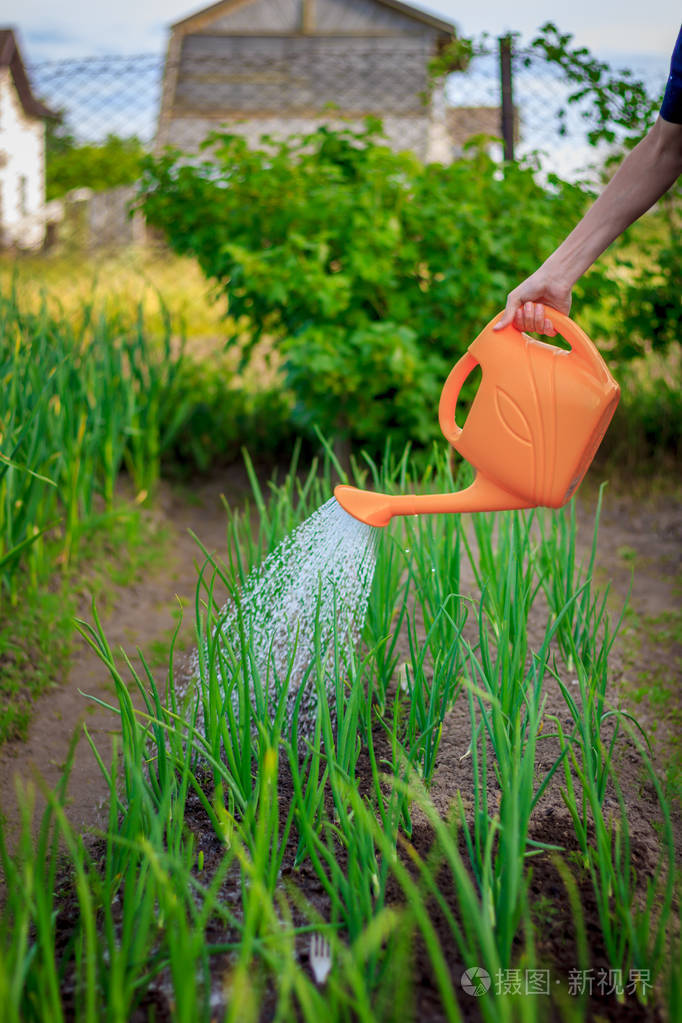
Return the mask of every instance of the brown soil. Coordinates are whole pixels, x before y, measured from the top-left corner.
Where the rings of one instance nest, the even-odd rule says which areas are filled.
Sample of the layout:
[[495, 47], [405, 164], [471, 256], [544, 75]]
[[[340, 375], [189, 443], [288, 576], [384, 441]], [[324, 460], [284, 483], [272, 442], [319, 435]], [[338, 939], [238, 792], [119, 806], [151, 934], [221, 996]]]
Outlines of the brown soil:
[[[167, 652], [177, 620], [179, 598], [185, 611], [177, 650], [188, 649], [193, 643], [194, 601], [198, 568], [206, 559], [189, 530], [199, 538], [210, 554], [221, 557], [226, 547], [226, 516], [221, 494], [231, 503], [240, 504], [249, 493], [248, 481], [242, 469], [229, 469], [216, 478], [180, 487], [163, 484], [153, 515], [154, 525], [170, 534], [165, 562], [130, 586], [110, 593], [107, 612], [101, 615], [103, 628], [114, 654], [123, 647], [139, 671], [141, 664], [135, 653], [139, 648], [155, 666], [155, 679], [163, 686], [167, 669]], [[0, 808], [7, 818], [10, 840], [17, 817], [15, 779], [25, 783], [38, 775], [52, 788], [61, 775], [75, 729], [81, 735], [75, 755], [69, 787], [71, 823], [79, 830], [99, 822], [98, 809], [107, 792], [104, 781], [81, 729], [84, 723], [107, 763], [111, 753], [111, 736], [116, 730], [116, 718], [81, 694], [116, 704], [114, 684], [104, 664], [80, 636], [76, 642], [67, 684], [47, 691], [36, 702], [26, 742], [12, 741], [0, 746]], [[79, 615], [84, 621], [93, 622], [90, 601], [84, 601]]]
[[[598, 551], [599, 583], [611, 582], [610, 606], [617, 614], [628, 592], [632, 566], [636, 567], [629, 604], [637, 619], [629, 618], [612, 656], [612, 703], [631, 708], [647, 730], [652, 730], [658, 771], [663, 776], [676, 738], [674, 724], [647, 699], [636, 705], [633, 696], [647, 671], [678, 693], [672, 704], [679, 706], [681, 648], [673, 642], [659, 643], [655, 633], [642, 626], [642, 619], [656, 617], [677, 607], [682, 566], [682, 515], [677, 495], [666, 492], [638, 498], [606, 490]], [[189, 606], [182, 641], [190, 647], [196, 567], [204, 558], [187, 531], [191, 528], [211, 551], [221, 554], [225, 547], [225, 515], [219, 497], [224, 492], [231, 503], [239, 501], [248, 489], [243, 474], [235, 470], [217, 480], [195, 486], [183, 496], [169, 488], [163, 490], [157, 521], [171, 530], [170, 556], [162, 570], [117, 595], [103, 625], [111, 646], [148, 651], [156, 640], [167, 640], [174, 623], [175, 593]], [[84, 700], [79, 690], [111, 701], [112, 685], [101, 662], [83, 644], [74, 658], [69, 683], [38, 701], [27, 743], [10, 743], [0, 750], [0, 805], [11, 823], [16, 820], [13, 776], [25, 779], [38, 770], [49, 786], [57, 782], [73, 730], [85, 723], [106, 759], [115, 718]], [[549, 855], [535, 858], [531, 886], [532, 904], [542, 908], [535, 937], [540, 961], [551, 963], [557, 982], [578, 965], [573, 938], [574, 928], [563, 883]], [[622, 741], [619, 770], [632, 836], [633, 858], [639, 876], [651, 874], [660, 851], [654, 790], [643, 774], [640, 761], [626, 741]], [[471, 788], [471, 760], [465, 756], [470, 730], [465, 700], [460, 700], [445, 722], [432, 793], [436, 806], [445, 815], [459, 791], [466, 806]], [[81, 830], [99, 822], [98, 807], [107, 792], [86, 741], [80, 741], [69, 788], [71, 821]], [[531, 837], [563, 846], [568, 857], [576, 847], [572, 824], [559, 795], [559, 779], [535, 811]], [[660, 1019], [659, 1012], [628, 997], [623, 1004], [596, 991], [587, 1008], [587, 1018], [615, 1020]], [[414, 979], [415, 1019], [443, 1019], [426, 955], [417, 954]], [[590, 880], [577, 874], [594, 971], [607, 967]], [[204, 852], [206, 871], [221, 854], [200, 804], [189, 799], [188, 822]], [[295, 883], [323, 916], [328, 907], [321, 886], [308, 866], [295, 873]], [[469, 964], [458, 962], [445, 923], [434, 910], [434, 922], [447, 952], [455, 985]], [[588, 490], [579, 505], [582, 544], [590, 543], [595, 494]], [[415, 811], [412, 842], [420, 853], [427, 854], [433, 836], [425, 820]], [[556, 685], [548, 681], [548, 710], [566, 718], [565, 706]], [[161, 988], [149, 996], [157, 1019], [166, 1019], [167, 1003]], [[478, 1019], [476, 999], [461, 995], [465, 1018]], [[544, 623], [533, 618], [529, 624], [531, 646], [538, 641]], [[677, 809], [674, 824], [677, 850], [682, 849], [682, 826]], [[539, 746], [539, 767], [550, 764], [553, 750]], [[293, 853], [287, 853], [282, 876], [293, 877]], [[360, 764], [359, 787], [369, 786], [369, 768]], [[135, 1018], [147, 1019], [146, 1009]]]
[[[682, 512], [678, 498], [669, 493], [636, 498], [606, 492], [602, 514], [595, 574], [600, 587], [610, 584], [609, 613], [617, 619], [631, 590], [627, 606], [631, 610], [609, 660], [612, 705], [633, 712], [651, 738], [658, 777], [664, 777], [676, 742], [679, 719], [668, 712], [682, 704], [682, 648], [677, 642], [658, 644], [656, 632], [646, 628], [645, 618], [657, 618], [678, 607], [682, 565]], [[578, 847], [571, 819], [560, 795], [563, 779], [559, 772], [538, 805], [531, 820], [530, 837], [540, 842], [556, 844], [566, 850], [562, 854], [578, 883], [595, 980], [586, 1011], [589, 1019], [618, 1020], [657, 1020], [663, 1017], [654, 1005], [644, 1007], [632, 996], [620, 1002], [596, 981], [607, 976], [609, 966], [599, 926], [598, 910], [589, 877], [576, 866]], [[554, 983], [566, 982], [578, 963], [574, 940], [575, 926], [568, 905], [567, 892], [550, 855], [541, 855], [534, 860], [531, 887], [531, 908], [538, 906], [535, 940], [539, 962], [551, 963]], [[626, 808], [632, 847], [632, 862], [641, 885], [654, 873], [661, 853], [660, 816], [654, 785], [648, 780], [634, 745], [623, 735], [616, 748], [618, 778]], [[459, 792], [465, 807], [471, 804], [466, 795], [472, 791], [471, 759], [466, 754], [471, 732], [469, 716], [463, 701], [459, 701], [446, 719], [430, 796], [444, 816]], [[652, 680], [664, 678], [668, 689], [676, 691], [663, 718], [648, 698], [636, 703], [633, 695], [649, 668]], [[579, 503], [579, 539], [585, 558], [591, 544], [596, 494], [587, 492]], [[557, 683], [550, 676], [545, 679], [546, 715], [558, 714], [566, 728], [570, 720]], [[547, 618], [539, 598], [529, 618], [529, 646], [539, 650]], [[537, 762], [540, 773], [549, 769], [559, 749], [555, 743], [538, 744]], [[682, 845], [682, 815], [679, 803], [674, 799], [672, 824], [678, 863]], [[604, 804], [617, 815], [619, 811], [616, 793], [611, 788]], [[491, 802], [498, 794], [493, 779], [488, 785]], [[438, 1019], [430, 1013], [418, 1018]], [[634, 614], [635, 627], [627, 626]], [[559, 1005], [553, 1009], [559, 1019]]]

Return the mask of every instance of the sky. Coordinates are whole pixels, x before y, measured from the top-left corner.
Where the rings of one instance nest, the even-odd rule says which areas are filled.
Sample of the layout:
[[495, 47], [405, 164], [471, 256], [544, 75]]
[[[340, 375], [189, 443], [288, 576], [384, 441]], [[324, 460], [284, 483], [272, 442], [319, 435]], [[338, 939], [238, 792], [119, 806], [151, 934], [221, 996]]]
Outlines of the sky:
[[[476, 4], [462, 0], [432, 0], [415, 5], [455, 23], [462, 34], [477, 35], [483, 32], [499, 35], [507, 31], [519, 31], [526, 40], [547, 20], [552, 20], [564, 31], [573, 34], [576, 44], [586, 46], [596, 55], [606, 59], [620, 56], [645, 55], [656, 63], [668, 61], [680, 26], [680, 0], [600, 0], [574, 0], [569, 4], [543, 0], [481, 0]], [[30, 63], [78, 57], [141, 53], [164, 53], [171, 23], [209, 5], [185, 0], [92, 0], [58, 0], [3, 0], [0, 24], [17, 28], [25, 60]]]

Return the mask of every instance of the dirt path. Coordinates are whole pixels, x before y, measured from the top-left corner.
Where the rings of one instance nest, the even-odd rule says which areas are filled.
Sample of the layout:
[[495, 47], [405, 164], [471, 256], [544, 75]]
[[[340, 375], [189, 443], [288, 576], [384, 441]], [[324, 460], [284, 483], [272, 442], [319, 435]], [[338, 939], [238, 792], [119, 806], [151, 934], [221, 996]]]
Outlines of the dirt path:
[[[241, 503], [249, 490], [244, 471], [231, 469], [215, 479], [185, 489], [163, 485], [154, 515], [154, 524], [170, 533], [166, 562], [136, 584], [112, 593], [109, 611], [101, 617], [105, 634], [114, 653], [122, 646], [131, 657], [139, 647], [156, 669], [155, 679], [164, 682], [170, 636], [177, 623], [178, 596], [185, 607], [179, 648], [192, 646], [197, 565], [205, 559], [188, 530], [195, 532], [209, 552], [223, 558], [226, 545], [226, 517], [220, 494], [232, 502]], [[106, 667], [92, 650], [78, 637], [67, 684], [46, 692], [38, 699], [26, 742], [13, 741], [0, 747], [0, 809], [6, 815], [11, 843], [17, 817], [15, 777], [25, 782], [39, 775], [53, 788], [61, 774], [73, 733], [85, 723], [106, 763], [111, 754], [111, 736], [116, 730], [117, 718], [82, 696], [82, 692], [115, 704], [113, 683]], [[69, 785], [69, 818], [79, 830], [98, 823], [98, 808], [107, 792], [104, 780], [85, 737], [80, 737]], [[80, 610], [84, 620], [92, 621], [91, 607], [87, 604]]]
[[[632, 610], [622, 633], [614, 677], [635, 701], [634, 693], [646, 690], [646, 674], [659, 689], [663, 681], [675, 706], [680, 704], [682, 646], [668, 635], [664, 643], [650, 620], [666, 618], [679, 603], [682, 574], [682, 504], [672, 492], [636, 499], [608, 489], [605, 496], [598, 555], [600, 583], [612, 582], [614, 608], [620, 606], [629, 588], [632, 566], [635, 570], [630, 606]], [[159, 525], [170, 530], [169, 559], [159, 571], [116, 595], [102, 625], [114, 651], [120, 646], [130, 653], [140, 646], [147, 656], [157, 651], [159, 679], [164, 678], [161, 658], [176, 622], [177, 594], [187, 606], [182, 636], [186, 646], [192, 646], [193, 600], [197, 575], [196, 565], [204, 558], [187, 530], [192, 529], [210, 551], [223, 555], [226, 545], [226, 516], [219, 497], [223, 492], [231, 503], [241, 501], [249, 490], [243, 472], [235, 469], [183, 493], [164, 486], [156, 515]], [[30, 779], [38, 770], [49, 786], [54, 786], [60, 775], [72, 734], [85, 723], [106, 760], [117, 718], [83, 698], [79, 690], [111, 701], [113, 686], [105, 666], [83, 642], [78, 642], [68, 683], [44, 695], [37, 703], [27, 741], [7, 744], [0, 751], [0, 807], [8, 819], [10, 835], [17, 815], [14, 778]], [[80, 740], [69, 785], [71, 822], [80, 830], [98, 822], [98, 808], [107, 790], [85, 738]], [[447, 800], [458, 783], [462, 740], [455, 718], [444, 731], [434, 795], [438, 801]], [[662, 714], [656, 700], [644, 700], [634, 708], [645, 726], [656, 731], [662, 760], [674, 746], [677, 717]], [[594, 491], [584, 495], [579, 507], [582, 539], [588, 543], [594, 511]]]

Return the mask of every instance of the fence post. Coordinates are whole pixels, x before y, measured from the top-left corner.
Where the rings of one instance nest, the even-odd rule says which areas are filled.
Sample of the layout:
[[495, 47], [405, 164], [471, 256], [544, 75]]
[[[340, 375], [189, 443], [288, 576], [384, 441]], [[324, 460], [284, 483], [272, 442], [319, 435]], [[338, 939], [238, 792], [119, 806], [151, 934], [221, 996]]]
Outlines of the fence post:
[[512, 35], [506, 35], [499, 38], [500, 75], [501, 97], [501, 130], [504, 146], [504, 160], [513, 161], [514, 157], [514, 112], [512, 88]]

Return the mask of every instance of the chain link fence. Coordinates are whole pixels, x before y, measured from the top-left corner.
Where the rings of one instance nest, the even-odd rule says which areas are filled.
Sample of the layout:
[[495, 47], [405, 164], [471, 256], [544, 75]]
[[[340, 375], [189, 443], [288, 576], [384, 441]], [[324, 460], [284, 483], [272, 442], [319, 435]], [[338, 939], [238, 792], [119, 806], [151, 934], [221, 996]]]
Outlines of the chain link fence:
[[[553, 173], [570, 180], [583, 176], [604, 155], [587, 144], [587, 107], [567, 103], [571, 88], [559, 70], [533, 51], [504, 49], [503, 40], [479, 49], [465, 71], [453, 73], [434, 87], [427, 75], [428, 52], [389, 38], [349, 49], [327, 39], [300, 49], [293, 40], [260, 38], [248, 43], [220, 40], [220, 55], [211, 51], [211, 38], [198, 36], [196, 53], [189, 47], [176, 61], [153, 55], [96, 58], [38, 64], [28, 68], [34, 94], [61, 117], [48, 131], [48, 187], [55, 198], [45, 206], [41, 253], [2, 256], [3, 273], [26, 271], [64, 296], [72, 292], [80, 302], [94, 279], [128, 299], [151, 288], [186, 300], [183, 312], [207, 322], [206, 330], [214, 330], [216, 314], [207, 312], [204, 284], [196, 267], [172, 257], [147, 230], [141, 217], [128, 215], [136, 187], [130, 180], [113, 188], [83, 188], [72, 178], [64, 195], [50, 176], [59, 152], [89, 145], [101, 148], [111, 136], [135, 141], [140, 151], [159, 151], [166, 143], [194, 152], [209, 131], [224, 127], [254, 143], [264, 134], [276, 137], [314, 129], [319, 123], [361, 125], [368, 114], [381, 118], [388, 141], [395, 148], [413, 150], [421, 159], [447, 162], [461, 156], [470, 137], [481, 135], [494, 158], [532, 159], [542, 174]], [[663, 92], [664, 72], [646, 83], [652, 95]], [[114, 164], [123, 158], [113, 149], [109, 161]], [[559, 110], [566, 111], [560, 133]]]
[[[327, 46], [316, 63], [307, 53], [278, 53], [276, 47], [264, 47], [265, 39], [228, 62], [202, 53], [184, 55], [181, 63], [166, 62], [156, 55], [68, 60], [33, 65], [29, 70], [35, 94], [64, 118], [64, 126], [79, 143], [100, 143], [109, 135], [134, 136], [150, 149], [160, 140], [194, 147], [206, 129], [228, 123], [231, 129], [248, 120], [248, 135], [255, 137], [270, 126], [273, 117], [304, 123], [308, 118], [296, 114], [302, 109], [333, 122], [335, 111], [347, 118], [355, 113], [378, 115], [388, 124], [398, 116], [411, 117], [417, 122], [407, 133], [393, 139], [396, 145], [417, 150], [420, 156], [428, 156], [421, 132], [427, 87], [426, 51], [417, 67], [405, 58], [414, 56], [413, 49], [401, 54], [393, 38], [385, 60], [377, 60], [380, 38], [369, 50], [355, 49], [352, 54], [337, 46]], [[571, 88], [560, 70], [530, 48], [513, 50], [511, 80], [516, 120], [516, 156], [540, 152], [544, 169], [566, 177], [576, 176], [595, 160], [595, 152], [585, 141], [588, 128], [585, 105], [568, 106], [564, 135], [558, 135], [558, 110], [565, 109]], [[502, 136], [500, 55], [496, 46], [479, 49], [465, 71], [453, 73], [446, 79], [444, 112], [448, 118], [452, 158], [458, 155], [462, 140], [479, 129], [488, 134]], [[163, 136], [163, 84], [183, 72], [176, 96], [179, 118], [196, 121], [169, 139]], [[664, 69], [650, 74], [645, 84], [652, 95], [662, 94], [667, 76]]]

